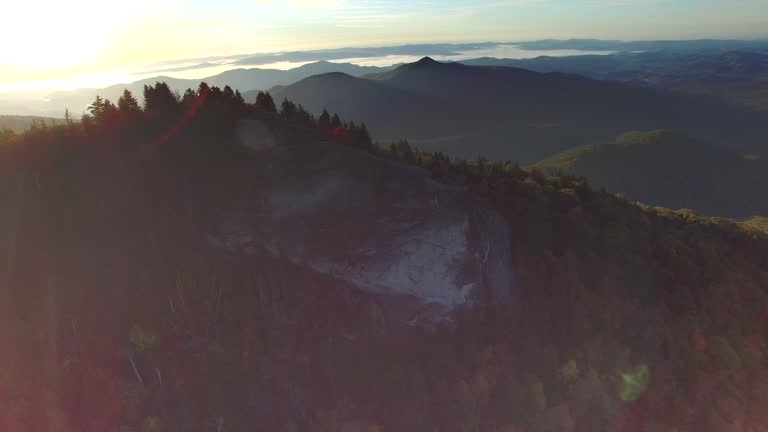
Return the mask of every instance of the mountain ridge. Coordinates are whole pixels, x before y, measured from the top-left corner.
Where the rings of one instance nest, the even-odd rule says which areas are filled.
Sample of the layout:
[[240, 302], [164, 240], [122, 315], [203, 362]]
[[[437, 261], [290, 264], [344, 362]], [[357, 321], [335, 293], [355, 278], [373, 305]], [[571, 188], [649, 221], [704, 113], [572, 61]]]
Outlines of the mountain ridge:
[[768, 163], [764, 160], [756, 159], [694, 139], [682, 134], [664, 130], [645, 132], [631, 132], [620, 135], [611, 143], [576, 147], [547, 158], [529, 167], [548, 172], [562, 172], [586, 177], [595, 187], [602, 187], [648, 204], [674, 208], [688, 208], [707, 214], [741, 218], [768, 214]]
[[541, 72], [559, 72], [583, 75], [591, 78], [621, 82], [637, 86], [650, 87], [673, 91], [704, 94], [719, 98], [727, 102], [765, 111], [768, 107], [768, 52], [736, 50], [674, 51], [626, 52], [607, 55], [581, 55], [562, 57], [543, 56], [530, 59], [507, 59], [483, 58], [463, 60], [462, 64], [486, 66], [490, 65], [519, 67]]
[[182, 93], [188, 88], [195, 89], [201, 81], [220, 87], [229, 86], [244, 93], [253, 90], [267, 90], [278, 85], [285, 85], [293, 83], [310, 76], [335, 71], [340, 71], [348, 74], [361, 75], [388, 69], [370, 66], [360, 66], [349, 63], [337, 63], [325, 61], [320, 61], [285, 70], [278, 69], [244, 68], [237, 68], [199, 79], [190, 79], [174, 78], [162, 75], [155, 77], [146, 78], [126, 84], [118, 84], [98, 89], [80, 89], [68, 91], [58, 91], [50, 94], [46, 103], [50, 111], [52, 106], [60, 107], [63, 113], [65, 106], [75, 113], [80, 114], [93, 100], [97, 94], [114, 102], [122, 93], [125, 88], [137, 95], [141, 94], [144, 85], [153, 85], [157, 82], [165, 82], [174, 90]]
[[[377, 125], [376, 100], [371, 98], [382, 91], [374, 91], [363, 99], [350, 90], [336, 89], [348, 97], [326, 96], [328, 102], [321, 100], [322, 89], [311, 89], [307, 82], [282, 87], [275, 93], [279, 98], [286, 97], [301, 103], [315, 113], [325, 108], [357, 121], [364, 121], [375, 128], [375, 139], [390, 140], [405, 136], [421, 148], [463, 158], [485, 157], [497, 160], [511, 159], [524, 163], [531, 163], [569, 147], [607, 139], [627, 130], [673, 129], [746, 152], [768, 153], [761, 140], [764, 115], [744, 108], [737, 108], [708, 97], [672, 93], [560, 73], [540, 73], [519, 68], [466, 66], [459, 63], [446, 63], [427, 60], [399, 66], [391, 71], [361, 77], [382, 88], [411, 92], [414, 102], [439, 100], [446, 104], [431, 111], [414, 110], [408, 121], [422, 120], [427, 126], [424, 131], [414, 127], [400, 128], [395, 121]], [[439, 134], [432, 126], [439, 117], [452, 120], [444, 123], [449, 130]], [[305, 97], [304, 92], [311, 92], [312, 97]], [[364, 105], [366, 113], [359, 111]]]

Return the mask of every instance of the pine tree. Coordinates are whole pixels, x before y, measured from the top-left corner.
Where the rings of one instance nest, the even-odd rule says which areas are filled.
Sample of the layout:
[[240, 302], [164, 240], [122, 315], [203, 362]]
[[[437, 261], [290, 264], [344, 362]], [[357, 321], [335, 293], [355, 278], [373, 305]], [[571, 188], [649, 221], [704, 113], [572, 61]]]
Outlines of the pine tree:
[[230, 102], [235, 100], [235, 95], [234, 91], [229, 85], [225, 85], [224, 89], [223, 90], [223, 96], [227, 102]]
[[372, 140], [366, 124], [362, 122], [358, 130], [358, 139], [360, 144], [364, 146], [372, 146]]
[[257, 111], [265, 113], [276, 113], [277, 109], [273, 99], [271, 95], [267, 92], [259, 91], [254, 104]]
[[298, 104], [296, 108], [296, 119], [300, 124], [308, 126], [313, 126], [314, 122], [314, 118], [312, 114], [307, 111], [301, 104]]
[[95, 101], [90, 104], [87, 109], [91, 116], [95, 118], [97, 117], [97, 114], [102, 112], [103, 110], [104, 104], [104, 100], [100, 95], [96, 95]]
[[330, 125], [332, 129], [335, 129], [343, 125], [340, 118], [338, 114], [337, 115], [336, 113], [332, 116]]
[[326, 109], [323, 109], [322, 113], [321, 114], [318, 119], [318, 128], [319, 128], [321, 132], [326, 132], [331, 129], [331, 119], [330, 115]]
[[97, 95], [95, 100], [88, 108], [91, 117], [98, 123], [104, 123], [115, 118], [118, 111], [114, 104], [113, 104], [107, 99], [102, 98], [101, 96]]
[[179, 103], [179, 99], [178, 95], [171, 91], [170, 87], [165, 82], [156, 82], [155, 86], [144, 85], [144, 109], [146, 113], [153, 115], [170, 115], [176, 112]]
[[281, 105], [280, 115], [285, 119], [292, 120], [296, 118], [297, 111], [297, 107], [295, 103], [286, 99], [285, 98]]
[[138, 101], [132, 94], [129, 90], [125, 89], [122, 95], [118, 100], [117, 107], [119, 112], [124, 115], [134, 115], [138, 114], [141, 110]]
[[238, 109], [239, 111], [243, 112], [247, 109], [247, 105], [240, 91], [239, 90], [235, 90], [234, 101], [235, 105]]
[[184, 93], [182, 98], [181, 103], [185, 110], [187, 110], [191, 108], [197, 99], [197, 93], [189, 87]]
[[211, 92], [211, 88], [206, 82], [202, 81], [201, 82], [198, 87], [197, 92], [197, 97], [199, 98], [203, 98], [203, 100], [207, 99], [210, 96]]

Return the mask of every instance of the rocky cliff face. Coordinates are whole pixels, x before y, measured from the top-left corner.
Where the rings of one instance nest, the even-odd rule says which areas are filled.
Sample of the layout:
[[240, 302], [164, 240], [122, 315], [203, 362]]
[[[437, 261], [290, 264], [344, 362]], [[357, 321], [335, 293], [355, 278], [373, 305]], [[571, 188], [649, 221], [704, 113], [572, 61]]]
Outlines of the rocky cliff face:
[[219, 231], [210, 237], [212, 242], [245, 254], [267, 253], [351, 284], [362, 291], [379, 294], [412, 296], [445, 312], [464, 304], [485, 301], [508, 303], [515, 301], [516, 288], [510, 262], [509, 229], [501, 215], [481, 203], [463, 189], [434, 182], [427, 171], [382, 159], [354, 149], [334, 144], [289, 139], [262, 126], [249, 123], [242, 125], [240, 136], [244, 144], [261, 153], [262, 165], [244, 189], [240, 202], [223, 212]]

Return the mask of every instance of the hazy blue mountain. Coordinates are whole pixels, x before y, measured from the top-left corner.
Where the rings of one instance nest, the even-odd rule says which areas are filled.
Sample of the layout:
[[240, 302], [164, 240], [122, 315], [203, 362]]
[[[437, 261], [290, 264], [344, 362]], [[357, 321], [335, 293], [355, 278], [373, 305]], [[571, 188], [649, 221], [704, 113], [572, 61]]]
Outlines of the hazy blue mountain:
[[389, 70], [388, 68], [370, 67], [360, 66], [348, 63], [337, 63], [321, 61], [286, 70], [250, 68], [235, 69], [200, 79], [182, 79], [160, 76], [144, 79], [128, 84], [120, 84], [100, 89], [83, 89], [55, 92], [50, 95], [48, 105], [52, 107], [58, 107], [63, 112], [66, 107], [79, 114], [92, 102], [97, 94], [114, 102], [122, 93], [124, 89], [129, 89], [140, 99], [144, 85], [150, 85], [163, 80], [173, 89], [181, 93], [188, 88], [196, 89], [201, 81], [221, 87], [228, 85], [243, 92], [256, 89], [266, 89], [279, 85], [287, 85], [310, 76], [330, 72], [342, 72], [356, 76]]
[[[331, 73], [310, 77], [288, 86], [275, 87], [271, 91], [273, 98], [278, 102], [286, 98], [300, 103], [311, 112], [319, 112], [326, 108], [354, 121], [365, 121], [373, 134], [381, 140], [396, 140], [403, 137], [411, 139], [428, 139], [433, 137], [458, 133], [466, 128], [459, 126], [461, 107], [453, 103], [434, 97], [421, 95], [408, 90], [390, 88], [372, 80], [363, 79], [340, 73]], [[247, 99], [253, 95], [248, 92]]]
[[318, 61], [287, 70], [265, 69], [252, 68], [248, 69], [234, 69], [203, 79], [210, 84], [222, 87], [228, 85], [243, 92], [251, 90], [263, 90], [279, 85], [286, 85], [311, 76], [327, 73], [336, 72], [344, 73], [353, 76], [358, 76], [385, 71], [389, 69], [369, 66], [360, 66], [349, 63], [338, 63], [326, 61]]
[[[476, 157], [481, 155], [493, 159], [510, 159], [525, 162], [533, 162], [570, 147], [608, 140], [625, 130], [645, 130], [663, 128], [683, 131], [693, 136], [754, 153], [763, 152], [764, 115], [741, 109], [736, 109], [707, 98], [669, 93], [569, 75], [553, 73], [545, 74], [511, 67], [477, 67], [454, 63], [441, 63], [426, 57], [419, 62], [403, 65], [393, 70], [356, 79], [351, 77], [335, 80], [332, 87], [324, 80], [307, 80], [273, 91], [276, 98], [289, 97], [315, 112], [325, 107], [354, 120], [368, 122], [376, 139], [408, 138], [424, 149], [441, 151], [457, 157]], [[425, 106], [433, 108], [407, 109], [408, 116], [395, 117], [393, 109], [398, 106]]]
[[754, 50], [759, 49], [768, 50], [768, 40], [722, 40], [624, 41], [589, 39], [571, 39], [565, 40], [512, 41], [500, 42], [412, 44], [378, 47], [351, 47], [328, 49], [265, 53], [240, 54], [228, 56], [212, 56], [185, 60], [186, 66], [172, 66], [156, 69], [160, 73], [175, 70], [183, 70], [202, 67], [206, 64], [216, 64], [224, 60], [240, 65], [266, 65], [278, 62], [308, 62], [349, 59], [354, 58], [372, 58], [390, 56], [458, 56], [474, 50], [492, 50], [499, 47], [513, 45], [525, 50], [545, 51], [552, 50], [621, 51], [625, 52], [659, 50], [745, 49]]
[[565, 57], [540, 57], [529, 59], [508, 59], [482, 58], [460, 61], [466, 65], [518, 67], [540, 72], [558, 72], [581, 75], [597, 79], [618, 81], [630, 84], [684, 92], [708, 94], [731, 102], [762, 109], [768, 109], [768, 52], [736, 50], [685, 51], [659, 51], [635, 53], [622, 53], [611, 55], [584, 55]]
[[679, 50], [701, 50], [724, 49], [751, 49], [768, 50], [768, 39], [744, 40], [701, 39], [695, 40], [666, 40], [644, 41], [625, 41], [590, 39], [579, 39], [557, 40], [550, 39], [515, 43], [522, 48], [533, 50], [561, 50], [565, 49], [582, 50], [595, 50], [624, 51], [629, 52], [634, 51]]
[[180, 92], [189, 87], [196, 88], [201, 80], [192, 80], [180, 79], [164, 76], [158, 76], [151, 78], [141, 80], [126, 84], [118, 84], [111, 86], [97, 89], [93, 88], [62, 91], [57, 91], [50, 94], [47, 99], [47, 107], [49, 111], [59, 109], [62, 113], [66, 108], [77, 115], [82, 114], [93, 101], [97, 95], [116, 102], [125, 89], [131, 91], [137, 98], [141, 99], [144, 85], [152, 85], [158, 82], [165, 82], [173, 89]]
[[331, 60], [355, 58], [367, 58], [382, 57], [391, 55], [402, 56], [434, 56], [441, 55], [445, 56], [458, 55], [462, 52], [473, 50], [494, 48], [502, 44], [495, 42], [484, 42], [482, 43], [440, 44], [413, 44], [394, 46], [378, 47], [345, 48], [305, 51], [298, 51], [278, 53], [255, 54], [236, 60], [235, 64], [246, 65], [258, 65], [279, 62], [297, 62]]

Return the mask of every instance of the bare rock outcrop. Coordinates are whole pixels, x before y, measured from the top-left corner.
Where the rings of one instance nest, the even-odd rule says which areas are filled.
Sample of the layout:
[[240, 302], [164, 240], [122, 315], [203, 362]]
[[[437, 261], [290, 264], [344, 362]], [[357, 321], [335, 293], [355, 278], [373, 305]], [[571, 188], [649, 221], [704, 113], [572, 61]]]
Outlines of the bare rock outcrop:
[[269, 134], [262, 128], [249, 124], [246, 128], [260, 131], [257, 137], [249, 138], [249, 147], [260, 149], [261, 168], [253, 174], [252, 184], [242, 185], [246, 191], [235, 208], [224, 211], [219, 231], [212, 236], [212, 241], [245, 254], [267, 253], [342, 280], [364, 291], [379, 294], [413, 296], [448, 311], [460, 305], [481, 301], [508, 303], [515, 300], [515, 283], [510, 261], [510, 232], [504, 218], [463, 189], [434, 181], [426, 170], [383, 159], [357, 149], [329, 143], [280, 140], [280, 133]]

